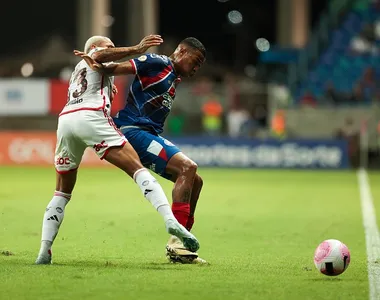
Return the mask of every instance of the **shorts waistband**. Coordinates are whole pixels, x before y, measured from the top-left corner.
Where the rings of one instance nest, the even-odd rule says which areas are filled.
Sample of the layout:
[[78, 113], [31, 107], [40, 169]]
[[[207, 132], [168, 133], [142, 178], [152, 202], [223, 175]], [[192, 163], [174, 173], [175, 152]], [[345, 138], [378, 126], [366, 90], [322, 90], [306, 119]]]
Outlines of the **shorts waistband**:
[[120, 130], [127, 129], [140, 129], [149, 131], [149, 128], [141, 126], [127, 125], [126, 126], [122, 126], [121, 125]]

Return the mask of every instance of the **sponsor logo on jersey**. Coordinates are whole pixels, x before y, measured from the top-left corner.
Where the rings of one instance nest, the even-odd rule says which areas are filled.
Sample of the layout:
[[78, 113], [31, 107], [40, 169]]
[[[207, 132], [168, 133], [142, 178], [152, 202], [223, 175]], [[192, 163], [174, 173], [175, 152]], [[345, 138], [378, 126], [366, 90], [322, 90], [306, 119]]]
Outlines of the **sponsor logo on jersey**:
[[169, 141], [170, 140], [164, 139], [163, 139], [165, 144], [169, 146], [174, 146], [174, 144]]
[[102, 142], [94, 145], [93, 147], [96, 152], [99, 152], [101, 149], [109, 147], [108, 146], [108, 144], [103, 140]]
[[77, 104], [79, 104], [83, 102], [83, 98], [78, 98], [80, 99], [74, 99], [70, 101], [65, 105], [67, 106]]
[[68, 157], [57, 157], [56, 160], [56, 165], [69, 165], [70, 163], [70, 158]]
[[166, 107], [170, 110], [172, 106], [174, 99], [168, 94], [170, 93], [164, 93], [162, 97], [165, 99], [162, 101], [162, 105]]

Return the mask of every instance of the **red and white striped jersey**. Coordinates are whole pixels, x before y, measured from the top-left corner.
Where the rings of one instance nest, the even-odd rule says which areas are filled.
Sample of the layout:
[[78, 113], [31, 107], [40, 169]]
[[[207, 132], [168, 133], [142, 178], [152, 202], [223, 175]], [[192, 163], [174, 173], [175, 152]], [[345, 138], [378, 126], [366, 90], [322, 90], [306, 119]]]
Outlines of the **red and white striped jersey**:
[[[114, 82], [114, 77], [112, 76], [103, 75], [91, 69], [83, 59], [76, 66], [72, 74], [68, 90], [68, 100], [60, 115], [80, 110], [98, 110], [105, 109], [106, 105], [110, 110], [110, 99], [112, 91], [112, 87]], [[104, 48], [94, 48], [89, 53], [90, 57], [95, 52]]]

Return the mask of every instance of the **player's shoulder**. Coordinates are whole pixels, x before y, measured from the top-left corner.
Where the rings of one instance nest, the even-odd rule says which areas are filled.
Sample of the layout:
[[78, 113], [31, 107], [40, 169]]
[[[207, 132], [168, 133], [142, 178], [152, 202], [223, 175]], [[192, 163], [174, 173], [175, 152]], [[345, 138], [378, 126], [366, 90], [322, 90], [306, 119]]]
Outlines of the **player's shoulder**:
[[166, 56], [153, 53], [147, 53], [137, 57], [137, 60], [140, 62], [145, 62], [159, 64], [165, 64], [165, 65], [169, 64], [169, 58]]
[[87, 64], [84, 60], [82, 60], [78, 62], [75, 67], [73, 71], [73, 74], [75, 74], [82, 71], [83, 69], [87, 69], [89, 68]]

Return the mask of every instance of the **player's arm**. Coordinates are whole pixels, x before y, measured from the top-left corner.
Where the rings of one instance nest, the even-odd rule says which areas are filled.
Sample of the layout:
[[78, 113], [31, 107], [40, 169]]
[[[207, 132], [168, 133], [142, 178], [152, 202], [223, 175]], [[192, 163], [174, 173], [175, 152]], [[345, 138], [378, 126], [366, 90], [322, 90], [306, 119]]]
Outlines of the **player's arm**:
[[160, 45], [163, 41], [160, 35], [148, 35], [143, 38], [140, 43], [134, 46], [128, 47], [105, 48], [97, 51], [92, 54], [92, 58], [96, 61], [100, 63], [115, 61], [122, 59], [129, 56], [141, 54], [151, 47]]
[[105, 74], [115, 76], [121, 75], [136, 74], [136, 70], [135, 68], [130, 61], [124, 61], [126, 62], [118, 63], [111, 63], [106, 65], [102, 65], [102, 67], [95, 71]]
[[80, 51], [74, 50], [75, 55], [80, 57], [85, 60], [89, 67], [93, 70], [102, 74], [112, 75], [115, 76], [119, 75], [136, 74], [136, 69], [134, 65], [129, 61], [127, 61], [120, 63], [111, 63], [103, 64], [96, 61], [90, 56], [89, 55], [85, 53]]

